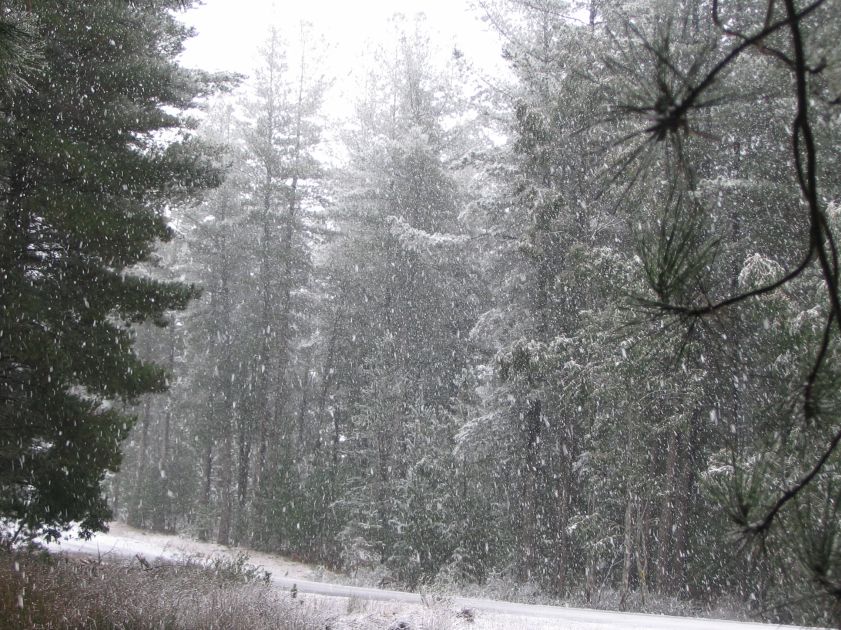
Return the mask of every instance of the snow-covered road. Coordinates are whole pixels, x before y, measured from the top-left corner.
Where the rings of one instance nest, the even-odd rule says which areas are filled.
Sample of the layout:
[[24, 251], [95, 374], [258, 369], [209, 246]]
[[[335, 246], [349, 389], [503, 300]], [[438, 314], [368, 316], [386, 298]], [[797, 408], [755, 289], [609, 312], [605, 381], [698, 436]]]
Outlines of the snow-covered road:
[[[485, 599], [454, 597], [447, 602], [457, 610], [469, 609], [478, 612], [508, 617], [510, 621], [497, 627], [548, 628], [567, 630], [659, 630], [711, 630], [792, 629], [797, 627], [667, 616], [593, 610], [552, 606], [515, 603]], [[294, 588], [300, 593], [310, 593], [334, 597], [341, 597], [380, 601], [401, 602], [426, 606], [430, 602], [418, 594], [380, 589], [357, 587], [301, 580], [288, 577], [279, 578], [273, 577], [271, 582], [288, 589]], [[530, 625], [527, 620], [532, 620], [540, 626]]]
[[[412, 617], [417, 610], [448, 608], [454, 617], [458, 611], [471, 610], [475, 619], [469, 623], [459, 620], [453, 627], [486, 630], [754, 630], [791, 629], [796, 627], [763, 624], [614, 612], [516, 603], [475, 598], [449, 597], [444, 600], [412, 593], [344, 585], [330, 582], [331, 576], [323, 571], [282, 557], [248, 551], [250, 563], [261, 566], [272, 574], [271, 582], [281, 588], [321, 597], [386, 603], [391, 606], [389, 614], [393, 617], [404, 615]], [[179, 537], [142, 532], [119, 523], [112, 523], [110, 533], [95, 535], [90, 541], [72, 540], [49, 544], [52, 551], [89, 554], [103, 558], [141, 554], [148, 560], [162, 559], [173, 560], [187, 556], [211, 557], [215, 555], [235, 556], [238, 550]], [[352, 627], [368, 627], [354, 623]]]

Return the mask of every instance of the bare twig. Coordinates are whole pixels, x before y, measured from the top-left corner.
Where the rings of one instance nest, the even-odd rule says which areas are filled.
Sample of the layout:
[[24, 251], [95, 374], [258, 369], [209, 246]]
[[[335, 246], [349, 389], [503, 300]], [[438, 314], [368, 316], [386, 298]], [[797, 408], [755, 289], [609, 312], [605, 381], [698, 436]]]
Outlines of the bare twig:
[[134, 555], [138, 561], [145, 571], [150, 571], [154, 568], [150, 564], [145, 558], [144, 556], [138, 553]]

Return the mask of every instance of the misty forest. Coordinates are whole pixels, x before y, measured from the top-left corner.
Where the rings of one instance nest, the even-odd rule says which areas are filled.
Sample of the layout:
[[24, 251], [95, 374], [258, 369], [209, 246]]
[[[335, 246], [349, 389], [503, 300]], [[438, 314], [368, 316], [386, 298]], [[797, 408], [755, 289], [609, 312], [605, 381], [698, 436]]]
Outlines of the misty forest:
[[268, 551], [406, 589], [498, 585], [584, 606], [644, 611], [667, 599], [703, 609], [723, 606], [767, 621], [838, 626], [841, 618], [841, 307], [838, 241], [841, 236], [841, 9], [836, 0], [476, 0], [475, 16], [498, 36], [499, 74], [489, 74], [457, 46], [440, 43], [425, 17], [396, 15], [360, 59], [340, 116], [331, 102], [336, 80], [324, 60], [329, 43], [315, 24], [281, 23], [267, 30], [250, 76], [186, 69], [177, 60], [191, 29], [178, 18], [191, 0], [1, 1], [0, 10], [0, 506], [6, 542], [102, 530], [111, 520], [250, 550]]

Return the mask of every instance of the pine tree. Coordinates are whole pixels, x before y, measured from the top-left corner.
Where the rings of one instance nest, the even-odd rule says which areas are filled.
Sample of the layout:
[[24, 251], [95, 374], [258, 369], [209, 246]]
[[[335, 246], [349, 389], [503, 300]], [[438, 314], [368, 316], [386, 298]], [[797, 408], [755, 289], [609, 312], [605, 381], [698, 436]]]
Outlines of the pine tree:
[[[742, 573], [739, 588], [766, 596], [784, 582], [789, 597], [796, 590], [825, 597], [812, 619], [825, 624], [838, 611], [837, 506], [837, 398], [835, 361], [839, 328], [835, 202], [840, 192], [836, 167], [837, 128], [828, 121], [837, 115], [837, 59], [831, 53], [839, 26], [829, 2], [748, 2], [737, 11], [714, 2], [702, 14], [694, 3], [665, 2], [644, 28], [632, 24], [625, 29], [632, 44], [624, 50], [625, 62], [615, 66], [628, 88], [614, 93], [614, 111], [625, 125], [621, 139], [623, 172], [635, 172], [628, 199], [656, 208], [658, 224], [642, 242], [640, 255], [649, 286], [637, 303], [662, 328], [665, 323], [683, 325], [699, 359], [712, 358], [704, 369], [703, 396], [712, 408], [709, 425], [696, 424], [710, 446], [720, 445], [713, 456], [693, 447], [689, 457], [706, 459], [714, 493], [743, 541], [763, 543], [747, 546], [762, 578]], [[732, 436], [710, 440], [721, 412]]]
[[[457, 71], [453, 58], [438, 66], [422, 22], [397, 21], [389, 45], [377, 50], [377, 69], [366, 74], [366, 91], [357, 109], [357, 120], [346, 137], [351, 162], [341, 183], [344, 189], [332, 215], [341, 234], [329, 251], [327, 266], [333, 298], [330, 343], [335, 345], [330, 387], [336, 389], [327, 412], [343, 442], [333, 445], [343, 466], [344, 486], [338, 502], [345, 523], [340, 535], [347, 566], [373, 556], [409, 585], [432, 577], [452, 560], [457, 546], [449, 534], [432, 545], [433, 531], [445, 529], [438, 508], [417, 495], [428, 481], [424, 471], [452, 469], [450, 436], [459, 380], [466, 361], [466, 333], [475, 307], [475, 286], [464, 253], [468, 246], [457, 216], [462, 192], [450, 165], [462, 156], [451, 154], [460, 125], [446, 125], [464, 114], [452, 79]], [[424, 454], [412, 445], [426, 444], [425, 424], [432, 419], [447, 429], [439, 433], [441, 443], [427, 445], [437, 454], [421, 464]], [[442, 493], [453, 498], [458, 484], [455, 475], [442, 485]]]
[[133, 350], [133, 324], [149, 320], [165, 325], [167, 310], [183, 308], [198, 293], [194, 287], [175, 282], [161, 282], [134, 272], [137, 264], [149, 261], [156, 242], [171, 238], [165, 211], [172, 204], [184, 202], [220, 180], [204, 148], [183, 131], [188, 122], [181, 113], [216, 86], [213, 78], [182, 69], [174, 61], [188, 32], [170, 11], [183, 3], [173, 1], [150, 4], [113, 2], [40, 3], [32, 11], [43, 58], [43, 71], [30, 79], [27, 91], [2, 97], [6, 121], [0, 131], [0, 204], [2, 208], [0, 278], [0, 513], [27, 532], [55, 535], [72, 521], [80, 521], [83, 533], [102, 528], [110, 515], [99, 487], [104, 474], [119, 467], [121, 443], [135, 419], [119, 410], [120, 404], [167, 387], [164, 369], [139, 359]]
[[30, 82], [40, 71], [43, 60], [39, 50], [40, 41], [35, 31], [34, 22], [31, 12], [19, 6], [4, 7], [4, 12], [0, 20], [0, 87], [0, 92], [6, 97], [19, 93], [24, 93], [31, 87]]

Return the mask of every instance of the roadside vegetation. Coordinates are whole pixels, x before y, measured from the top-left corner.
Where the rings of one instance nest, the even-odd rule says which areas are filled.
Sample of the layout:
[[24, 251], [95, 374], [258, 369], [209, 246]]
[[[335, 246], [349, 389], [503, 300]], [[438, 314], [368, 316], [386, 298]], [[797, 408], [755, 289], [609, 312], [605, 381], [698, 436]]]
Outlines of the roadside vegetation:
[[142, 630], [147, 629], [254, 629], [291, 630], [325, 627], [326, 621], [312, 603], [303, 601], [269, 585], [267, 575], [239, 559], [204, 564], [194, 560], [144, 567], [137, 559], [103, 562], [93, 558], [51, 555], [44, 553], [6, 550], [0, 554], [0, 628], [77, 629], [81, 628]]

